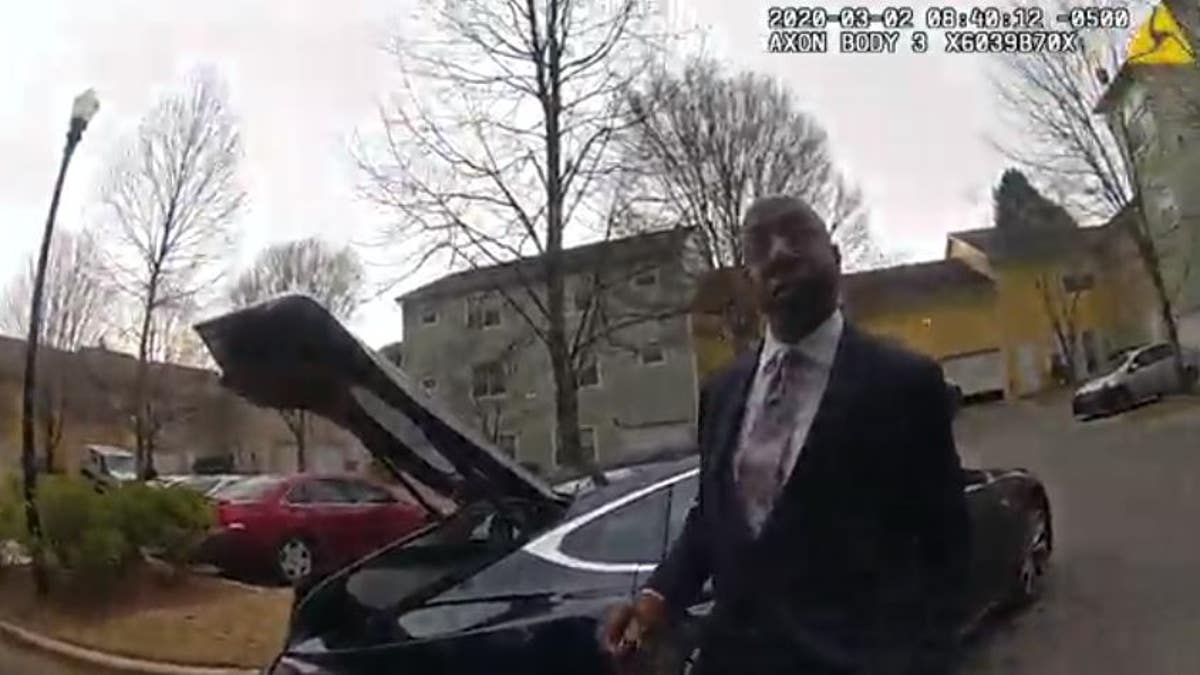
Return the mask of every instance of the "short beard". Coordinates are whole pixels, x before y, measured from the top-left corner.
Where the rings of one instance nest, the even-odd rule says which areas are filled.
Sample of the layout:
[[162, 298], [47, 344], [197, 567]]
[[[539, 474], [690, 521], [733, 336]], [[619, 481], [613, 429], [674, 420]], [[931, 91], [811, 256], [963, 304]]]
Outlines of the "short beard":
[[798, 341], [812, 332], [831, 316], [837, 308], [836, 298], [833, 302], [822, 302], [821, 307], [813, 307], [811, 311], [797, 311], [786, 309], [776, 314], [768, 314], [768, 322], [775, 338], [783, 342], [790, 343]]

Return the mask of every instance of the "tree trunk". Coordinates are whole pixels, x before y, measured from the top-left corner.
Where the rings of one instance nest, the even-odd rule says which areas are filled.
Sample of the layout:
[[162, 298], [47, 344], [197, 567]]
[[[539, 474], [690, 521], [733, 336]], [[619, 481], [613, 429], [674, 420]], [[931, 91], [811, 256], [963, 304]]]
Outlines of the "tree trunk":
[[135, 466], [139, 479], [147, 480], [153, 468], [148, 441], [148, 397], [147, 388], [149, 372], [148, 361], [152, 317], [156, 283], [152, 281], [146, 302], [143, 307], [143, 315], [139, 342], [134, 394], [135, 414]]
[[565, 227], [561, 116], [562, 110], [561, 93], [562, 79], [558, 13], [559, 2], [548, 3], [546, 60], [545, 71], [540, 75], [543, 89], [539, 92], [543, 109], [546, 159], [546, 185], [547, 243], [544, 255], [544, 265], [547, 286], [548, 316], [547, 344], [555, 383], [555, 399], [558, 445], [569, 465], [589, 475], [599, 484], [606, 484], [605, 478], [598, 468], [594, 457], [586, 458], [582, 456], [576, 381], [565, 324], [564, 282], [562, 265], [563, 233]]
[[1190, 391], [1192, 387], [1191, 379], [1188, 375], [1179, 342], [1178, 329], [1173, 309], [1173, 305], [1161, 272], [1161, 261], [1150, 237], [1149, 229], [1139, 195], [1138, 214], [1142, 224], [1146, 228], [1145, 237], [1135, 231], [1135, 241], [1145, 268], [1150, 278], [1157, 297], [1160, 319], [1167, 331], [1168, 341], [1174, 352], [1174, 364], [1181, 390]]
[[1059, 351], [1062, 358], [1063, 374], [1066, 380], [1065, 384], [1072, 385], [1076, 383], [1079, 375], [1076, 371], [1076, 355], [1075, 343], [1076, 339], [1072, 336], [1063, 333], [1056, 330], [1056, 335], [1059, 345]]
[[293, 432], [296, 442], [296, 450], [297, 468], [300, 473], [306, 472], [307, 468], [306, 456], [307, 452], [307, 413], [303, 410], [297, 410], [295, 420], [296, 424]]
[[1162, 321], [1167, 332], [1168, 341], [1174, 352], [1174, 365], [1180, 386], [1183, 391], [1191, 391], [1192, 383], [1187, 371], [1180, 346], [1177, 323], [1173, 311], [1173, 307], [1160, 270], [1156, 263], [1151, 274], [1152, 283], [1158, 296], [1160, 320]]

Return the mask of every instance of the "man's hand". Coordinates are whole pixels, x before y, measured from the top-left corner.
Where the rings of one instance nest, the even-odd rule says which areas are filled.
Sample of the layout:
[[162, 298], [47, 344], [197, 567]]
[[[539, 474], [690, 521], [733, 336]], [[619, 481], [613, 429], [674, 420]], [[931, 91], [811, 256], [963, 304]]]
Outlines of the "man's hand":
[[619, 661], [627, 658], [639, 648], [643, 640], [665, 626], [667, 618], [666, 602], [657, 593], [642, 591], [633, 602], [619, 606], [611, 614], [605, 625], [604, 639], [606, 649]]

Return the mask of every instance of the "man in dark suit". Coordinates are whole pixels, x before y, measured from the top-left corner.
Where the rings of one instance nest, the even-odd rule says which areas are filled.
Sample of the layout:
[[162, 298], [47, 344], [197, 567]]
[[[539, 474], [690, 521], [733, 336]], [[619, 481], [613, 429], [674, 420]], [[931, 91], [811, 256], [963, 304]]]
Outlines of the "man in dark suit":
[[922, 675], [951, 673], [964, 600], [968, 563], [968, 522], [960, 463], [952, 436], [950, 406], [941, 369], [934, 361], [868, 336], [844, 322], [839, 306], [840, 254], [821, 219], [804, 201], [785, 196], [757, 200], [747, 212], [742, 234], [747, 271], [767, 325], [763, 342], [707, 382], [700, 395], [698, 429], [701, 464], [700, 491], [681, 535], [634, 602], [615, 611], [605, 630], [607, 645], [621, 661], [698, 599], [706, 581], [712, 579], [714, 607], [701, 637], [698, 673], [794, 673], [798, 675]]

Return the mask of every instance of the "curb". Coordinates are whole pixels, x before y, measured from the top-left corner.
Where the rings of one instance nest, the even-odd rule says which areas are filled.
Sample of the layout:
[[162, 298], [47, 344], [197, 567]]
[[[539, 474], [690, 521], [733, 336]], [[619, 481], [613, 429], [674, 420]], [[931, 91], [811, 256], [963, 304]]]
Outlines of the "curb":
[[45, 636], [4, 621], [0, 621], [0, 634], [17, 642], [75, 661], [113, 671], [146, 675], [256, 675], [261, 671], [233, 668], [191, 666], [152, 661], [109, 654], [82, 647]]

